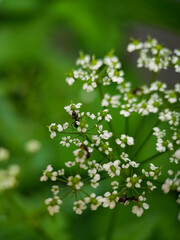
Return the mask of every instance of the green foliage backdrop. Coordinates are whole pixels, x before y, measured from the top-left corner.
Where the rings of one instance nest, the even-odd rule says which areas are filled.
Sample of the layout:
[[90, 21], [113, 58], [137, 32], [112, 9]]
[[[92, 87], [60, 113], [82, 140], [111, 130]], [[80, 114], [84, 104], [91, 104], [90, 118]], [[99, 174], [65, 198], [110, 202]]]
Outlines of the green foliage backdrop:
[[[87, 52], [101, 57], [111, 49], [115, 49], [121, 60], [125, 69], [126, 76], [136, 85], [140, 82], [147, 81], [135, 69], [135, 64], [129, 63], [126, 51], [127, 43], [137, 27], [142, 26], [166, 32], [167, 34], [179, 37], [180, 29], [180, 2], [173, 0], [138, 0], [134, 1], [126, 0], [97, 1], [93, 0], [79, 1], [68, 0], [64, 1], [52, 0], [0, 0], [0, 145], [10, 150], [11, 154], [9, 163], [16, 163], [20, 165], [21, 171], [19, 178], [19, 184], [16, 189], [0, 194], [0, 239], [37, 240], [45, 239], [60, 240], [93, 239], [102, 240], [106, 237], [111, 211], [102, 209], [97, 212], [87, 212], [81, 216], [76, 216], [71, 210], [71, 205], [67, 202], [62, 212], [54, 217], [50, 217], [45, 209], [44, 200], [48, 195], [48, 189], [39, 180], [42, 170], [50, 163], [55, 167], [62, 167], [64, 162], [72, 155], [65, 150], [60, 148], [58, 140], [50, 140], [47, 125], [53, 122], [65, 121], [66, 116], [63, 109], [72, 99], [84, 101], [95, 111], [96, 106], [92, 106], [89, 101], [93, 98], [99, 98], [95, 95], [90, 95], [89, 99], [81, 92], [79, 93], [78, 86], [69, 87], [65, 82], [65, 75], [73, 66], [78, 53], [82, 49]], [[177, 207], [174, 202], [176, 197], [172, 195], [164, 196], [157, 193], [151, 197], [151, 209], [140, 220], [133, 216], [127, 208], [120, 207], [116, 219], [113, 240], [149, 240], [153, 239], [162, 240], [180, 239], [179, 224], [177, 220]], [[24, 144], [30, 139], [35, 139], [41, 140], [42, 148], [37, 154], [29, 155], [24, 150]]]

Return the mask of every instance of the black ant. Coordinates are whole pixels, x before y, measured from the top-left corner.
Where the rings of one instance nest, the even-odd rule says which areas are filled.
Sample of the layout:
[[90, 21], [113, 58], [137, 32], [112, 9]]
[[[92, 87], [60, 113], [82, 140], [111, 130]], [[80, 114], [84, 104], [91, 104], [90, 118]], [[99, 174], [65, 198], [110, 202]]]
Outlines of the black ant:
[[120, 197], [118, 201], [118, 202], [123, 203], [125, 203], [127, 201], [138, 201], [138, 198], [135, 196], [127, 197], [127, 195]]
[[132, 91], [133, 94], [138, 95], [138, 93], [142, 91], [143, 90], [139, 87], [138, 87]]
[[88, 148], [85, 144], [81, 144], [81, 146], [80, 147], [86, 151], [87, 155], [86, 154], [86, 159], [89, 159], [91, 155], [91, 154], [88, 149]]
[[72, 114], [72, 119], [74, 119], [74, 120], [73, 124], [75, 128], [78, 128], [79, 124], [79, 119], [82, 117], [79, 117], [78, 113], [75, 112], [77, 111], [73, 111]]

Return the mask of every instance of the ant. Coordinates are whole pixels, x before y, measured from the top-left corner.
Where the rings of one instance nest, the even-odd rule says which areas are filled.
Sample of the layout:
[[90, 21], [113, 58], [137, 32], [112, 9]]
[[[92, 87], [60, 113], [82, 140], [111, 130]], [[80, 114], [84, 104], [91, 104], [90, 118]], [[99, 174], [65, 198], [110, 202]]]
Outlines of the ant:
[[86, 159], [89, 159], [91, 155], [91, 154], [88, 149], [88, 148], [85, 144], [81, 144], [81, 146], [80, 147], [86, 151], [87, 155], [86, 154]]
[[131, 92], [136, 95], [137, 95], [143, 90], [139, 87], [138, 87]]
[[78, 128], [79, 124], [79, 119], [82, 117], [79, 117], [78, 113], [75, 112], [77, 111], [73, 111], [72, 114], [72, 119], [74, 119], [74, 120], [73, 124], [75, 128]]
[[[78, 113], [75, 111], [73, 111], [72, 114], [72, 119], [74, 119], [74, 122], [72, 123], [76, 129], [77, 128], [78, 128], [80, 121], [79, 121], [81, 117], [79, 117]], [[87, 155], [86, 154], [86, 159], [89, 159], [91, 155], [91, 153], [90, 153], [88, 148], [85, 144], [81, 144], [80, 148], [84, 149], [86, 151]]]
[[127, 201], [138, 201], [138, 198], [135, 196], [127, 197], [127, 195], [120, 197], [118, 201], [118, 202], [123, 203], [125, 203]]

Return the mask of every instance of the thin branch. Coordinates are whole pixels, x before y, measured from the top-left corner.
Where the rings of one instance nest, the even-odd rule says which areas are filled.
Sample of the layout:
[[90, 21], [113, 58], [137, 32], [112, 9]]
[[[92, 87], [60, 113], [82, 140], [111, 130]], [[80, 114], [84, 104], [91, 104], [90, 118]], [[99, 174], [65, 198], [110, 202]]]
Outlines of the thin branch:
[[150, 161], [155, 158], [156, 158], [161, 155], [167, 152], [167, 151], [163, 152], [159, 152], [156, 154], [140, 162], [141, 166], [142, 165]]
[[155, 124], [152, 129], [147, 136], [140, 146], [138, 148], [135, 153], [134, 152], [133, 159], [137, 154], [138, 156], [138, 154], [147, 142], [152, 135], [153, 131], [153, 128], [158, 125], [159, 121], [159, 118]]
[[107, 232], [105, 239], [108, 240], [114, 239], [113, 238], [113, 234], [115, 226], [116, 216], [118, 211], [117, 208], [114, 208], [111, 214], [112, 214], [110, 218], [109, 224]]

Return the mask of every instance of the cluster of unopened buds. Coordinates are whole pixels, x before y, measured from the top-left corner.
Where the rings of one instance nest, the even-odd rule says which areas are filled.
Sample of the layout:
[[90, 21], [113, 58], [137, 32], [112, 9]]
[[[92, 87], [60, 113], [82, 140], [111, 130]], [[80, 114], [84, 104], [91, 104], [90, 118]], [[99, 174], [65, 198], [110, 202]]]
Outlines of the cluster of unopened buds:
[[[175, 50], [174, 54], [169, 50], [161, 45], [154, 39], [148, 38], [147, 42], [141, 42], [137, 40], [133, 40], [128, 46], [128, 51], [131, 52], [136, 50], [139, 54], [138, 67], [145, 67], [152, 71], [152, 80], [150, 84], [141, 86], [134, 88], [131, 83], [126, 80], [119, 59], [111, 52], [103, 59], [97, 59], [93, 56], [85, 55], [81, 53], [79, 58], [76, 63], [78, 68], [70, 72], [65, 80], [70, 86], [80, 80], [83, 84], [83, 89], [90, 92], [98, 90], [101, 100], [98, 112], [91, 113], [83, 110], [84, 106], [80, 103], [72, 103], [64, 109], [68, 113], [70, 121], [63, 123], [52, 123], [49, 127], [50, 137], [53, 139], [58, 135], [61, 146], [72, 147], [72, 159], [65, 163], [65, 169], [54, 171], [50, 164], [44, 171], [40, 181], [45, 181], [49, 180], [54, 182], [52, 189], [52, 197], [47, 199], [45, 203], [51, 215], [58, 212], [65, 197], [71, 195], [74, 199], [74, 203], [73, 210], [78, 214], [82, 214], [89, 204], [91, 210], [97, 210], [99, 206], [112, 209], [121, 204], [125, 205], [132, 204], [132, 212], [139, 217], [143, 214], [144, 210], [149, 208], [147, 201], [147, 195], [155, 189], [162, 189], [166, 194], [171, 190], [180, 193], [180, 173], [169, 170], [167, 177], [162, 179], [163, 165], [158, 163], [158, 157], [164, 154], [164, 161], [169, 165], [169, 169], [178, 167], [180, 162], [180, 130], [179, 125], [180, 111], [180, 84], [176, 84], [173, 90], [167, 89], [167, 85], [156, 79], [156, 75], [161, 70], [173, 66], [176, 72], [180, 72], [180, 50]], [[153, 126], [147, 125], [143, 141], [138, 142], [137, 137], [141, 130], [141, 124], [148, 115], [152, 117], [156, 120]], [[151, 137], [154, 142], [154, 149], [151, 151], [152, 155], [148, 156], [143, 160], [139, 160], [138, 155], [148, 143]], [[140, 120], [135, 132], [131, 132], [128, 124], [132, 116], [138, 116]], [[118, 115], [122, 121], [120, 125], [115, 125], [116, 119]], [[114, 89], [115, 95], [103, 91], [108, 91]], [[111, 89], [109, 85], [114, 85]], [[177, 202], [179, 204], [179, 196]]]

